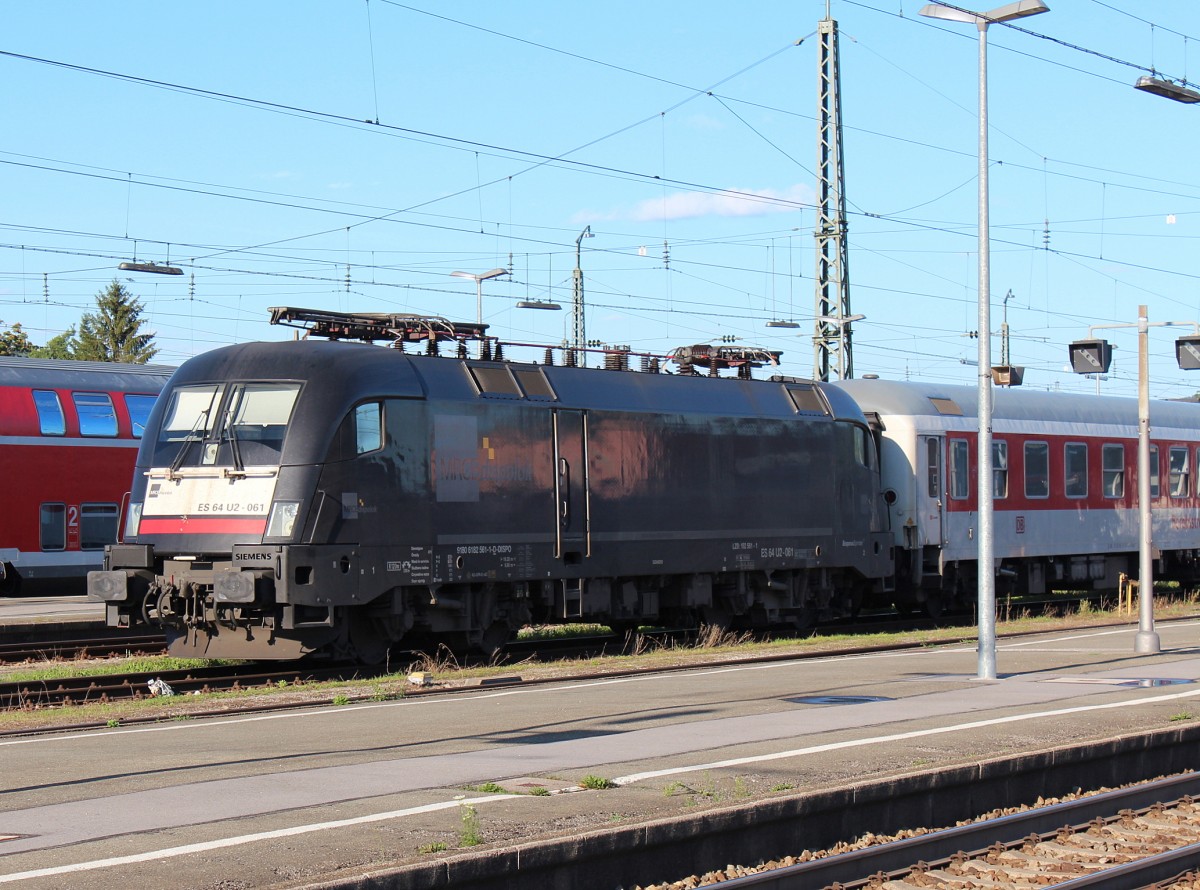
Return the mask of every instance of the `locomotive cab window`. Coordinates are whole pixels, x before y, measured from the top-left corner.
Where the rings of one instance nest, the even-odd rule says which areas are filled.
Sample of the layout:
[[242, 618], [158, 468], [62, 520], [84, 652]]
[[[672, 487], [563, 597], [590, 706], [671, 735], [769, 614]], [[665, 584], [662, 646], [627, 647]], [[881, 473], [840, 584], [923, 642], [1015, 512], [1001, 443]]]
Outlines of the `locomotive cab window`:
[[1106, 498], [1120, 498], [1124, 497], [1125, 473], [1125, 450], [1123, 445], [1116, 443], [1103, 444], [1102, 451], [1103, 493]]
[[83, 392], [73, 392], [72, 397], [78, 415], [81, 435], [89, 437], [115, 437], [118, 432], [117, 418], [110, 396], [105, 393]]
[[1088, 492], [1087, 477], [1087, 445], [1083, 443], [1067, 443], [1064, 447], [1064, 493], [1069, 498], [1085, 498]]
[[1173, 498], [1187, 498], [1190, 493], [1189, 449], [1185, 446], [1170, 446], [1168, 454], [1168, 469], [1169, 495]]
[[178, 387], [170, 395], [159, 436], [154, 462], [175, 466], [273, 466], [279, 463], [290, 417], [301, 387], [300, 383], [239, 383], [227, 385], [210, 384]]
[[1026, 498], [1049, 498], [1049, 445], [1045, 442], [1026, 442], [1024, 446], [1024, 489]]
[[359, 455], [378, 450], [383, 447], [383, 405], [379, 402], [370, 402], [356, 406], [354, 410], [355, 434], [355, 453]]
[[59, 397], [53, 390], [34, 390], [32, 394], [39, 422], [39, 430], [42, 435], [55, 436], [65, 436], [65, 420]]

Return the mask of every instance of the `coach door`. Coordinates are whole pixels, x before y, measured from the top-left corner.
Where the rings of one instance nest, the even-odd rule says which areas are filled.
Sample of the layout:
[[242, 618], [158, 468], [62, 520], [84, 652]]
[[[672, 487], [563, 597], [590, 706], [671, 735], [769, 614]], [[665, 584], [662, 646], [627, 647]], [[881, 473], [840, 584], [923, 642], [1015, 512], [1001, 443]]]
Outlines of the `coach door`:
[[944, 511], [946, 478], [944, 460], [946, 454], [944, 436], [918, 436], [919, 451], [918, 460], [920, 468], [916, 481], [918, 488], [916, 501], [917, 505], [918, 545], [940, 547], [945, 539], [944, 530]]
[[590, 555], [589, 519], [590, 515], [587, 446], [587, 419], [585, 411], [555, 410], [553, 427], [555, 468], [554, 488], [557, 522], [555, 557], [567, 564], [578, 564]]

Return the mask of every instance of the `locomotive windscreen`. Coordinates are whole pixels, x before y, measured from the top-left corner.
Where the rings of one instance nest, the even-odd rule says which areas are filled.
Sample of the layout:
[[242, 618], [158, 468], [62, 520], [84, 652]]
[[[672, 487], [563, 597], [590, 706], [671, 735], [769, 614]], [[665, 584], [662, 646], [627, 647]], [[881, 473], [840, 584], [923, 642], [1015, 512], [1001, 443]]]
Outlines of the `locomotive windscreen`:
[[178, 387], [170, 393], [156, 445], [153, 462], [155, 466], [170, 466], [174, 469], [186, 466], [275, 466], [279, 464], [288, 423], [301, 386], [297, 383], [254, 383], [212, 384]]

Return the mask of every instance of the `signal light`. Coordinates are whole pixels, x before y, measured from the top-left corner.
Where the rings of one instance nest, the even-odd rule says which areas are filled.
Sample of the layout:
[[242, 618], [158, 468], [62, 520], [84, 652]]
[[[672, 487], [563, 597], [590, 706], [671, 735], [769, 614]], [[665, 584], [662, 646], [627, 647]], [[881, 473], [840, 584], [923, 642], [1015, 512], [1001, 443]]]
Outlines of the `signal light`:
[[1108, 372], [1111, 361], [1112, 348], [1108, 341], [1101, 339], [1073, 341], [1069, 346], [1072, 370], [1077, 374], [1102, 374]]

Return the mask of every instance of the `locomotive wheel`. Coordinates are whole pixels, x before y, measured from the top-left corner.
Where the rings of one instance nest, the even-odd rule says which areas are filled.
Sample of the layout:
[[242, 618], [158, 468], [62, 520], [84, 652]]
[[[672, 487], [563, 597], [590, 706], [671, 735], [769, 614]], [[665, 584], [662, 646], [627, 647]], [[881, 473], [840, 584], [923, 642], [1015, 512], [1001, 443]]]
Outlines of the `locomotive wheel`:
[[478, 642], [473, 645], [472, 649], [490, 660], [495, 658], [503, 649], [511, 637], [511, 629], [506, 621], [499, 620], [492, 623], [488, 628], [480, 634]]
[[393, 641], [384, 623], [377, 620], [357, 610], [350, 613], [348, 629], [349, 643], [355, 657], [364, 664], [377, 665], [384, 662]]

